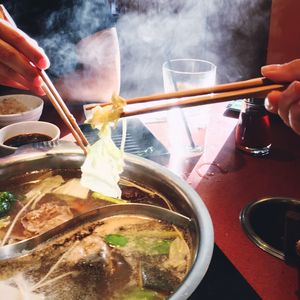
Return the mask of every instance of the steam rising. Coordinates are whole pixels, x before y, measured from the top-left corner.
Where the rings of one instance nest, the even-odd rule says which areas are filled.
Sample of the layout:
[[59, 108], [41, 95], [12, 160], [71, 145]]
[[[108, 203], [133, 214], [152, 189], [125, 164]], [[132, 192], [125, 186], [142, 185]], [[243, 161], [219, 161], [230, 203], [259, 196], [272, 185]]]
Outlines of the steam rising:
[[[110, 6], [107, 4], [109, 0], [95, 0], [91, 1], [83, 0], [76, 0], [74, 6], [66, 5], [58, 11], [55, 11], [41, 19], [46, 22], [45, 27], [47, 34], [42, 34], [43, 38], [39, 39], [40, 45], [44, 48], [51, 61], [51, 67], [50, 71], [53, 76], [58, 77], [73, 70], [78, 67], [77, 55], [75, 45], [82, 39], [93, 33], [106, 28], [113, 24], [113, 18], [110, 14]], [[94, 53], [99, 53], [99, 44], [96, 49], [89, 54], [94, 58]], [[91, 61], [89, 57], [87, 61]]]
[[122, 93], [125, 97], [140, 95], [153, 92], [158, 92], [163, 90], [161, 70], [162, 63], [167, 59], [178, 58], [195, 58], [208, 60], [217, 65], [218, 82], [226, 82], [250, 78], [259, 74], [260, 66], [265, 63], [265, 54], [267, 43], [267, 36], [271, 1], [257, 0], [234, 0], [230, 1], [222, 0], [187, 0], [169, 1], [157, 0], [161, 3], [152, 8], [139, 7], [139, 11], [147, 11], [143, 13], [132, 12], [125, 14], [118, 20], [118, 29], [121, 47], [122, 67]]
[[[271, 0], [158, 0], [154, 1], [134, 0], [128, 0], [116, 5], [120, 12], [117, 27], [120, 42], [121, 58], [121, 73], [122, 79], [121, 94], [125, 97], [136, 96], [163, 90], [161, 65], [165, 60], [177, 58], [195, 58], [208, 60], [217, 65], [218, 82], [226, 82], [244, 79], [259, 75], [260, 66], [264, 64], [267, 44], [267, 37]], [[108, 9], [103, 5], [107, 0], [88, 1], [80, 0], [74, 10], [67, 8], [51, 16], [47, 25], [49, 32], [54, 29], [53, 33], [42, 40], [41, 45], [46, 48], [52, 61], [51, 72], [58, 77], [62, 72], [67, 72], [73, 69], [76, 63], [76, 55], [73, 42], [85, 36], [89, 32], [107, 24], [112, 20], [100, 18], [101, 10]], [[62, 36], [57, 34], [55, 28], [57, 20], [63, 18], [70, 13], [72, 21], [64, 26]]]

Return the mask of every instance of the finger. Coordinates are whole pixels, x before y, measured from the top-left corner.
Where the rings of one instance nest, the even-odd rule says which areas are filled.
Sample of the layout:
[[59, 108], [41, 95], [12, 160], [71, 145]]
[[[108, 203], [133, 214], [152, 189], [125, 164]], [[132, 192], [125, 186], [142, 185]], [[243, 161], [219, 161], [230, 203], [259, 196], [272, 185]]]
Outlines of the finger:
[[17, 82], [23, 86], [30, 88], [32, 84], [32, 83], [28, 81], [22, 76], [14, 70], [8, 67], [7, 65], [0, 63], [0, 74], [1, 78], [6, 78], [8, 82], [9, 81]]
[[[17, 27], [14, 21], [9, 14], [5, 8], [1, 3], [0, 6], [0, 19], [6, 20], [7, 22], [15, 28], [17, 28]], [[22, 30], [22, 32], [28, 41], [29, 42], [35, 47], [39, 48], [40, 52], [41, 50], [43, 54], [45, 54], [44, 50], [38, 46], [38, 45], [37, 41], [33, 39], [24, 32]]]
[[32, 91], [37, 95], [42, 96], [46, 95], [45, 91], [40, 87], [37, 88], [32, 89]]
[[29, 88], [23, 85], [18, 82], [7, 78], [2, 76], [1, 74], [0, 76], [0, 83], [1, 85], [10, 87], [24, 90], [29, 90]]
[[286, 124], [289, 124], [289, 112], [291, 105], [295, 103], [296, 102], [300, 101], [300, 82], [296, 81], [295, 81], [284, 91], [283, 91], [281, 95], [281, 99], [278, 102], [278, 113], [283, 120]]
[[272, 80], [276, 81], [280, 81], [291, 82], [295, 80], [300, 80], [300, 59], [297, 59], [290, 62], [283, 64], [279, 65], [281, 64], [262, 66], [261, 71], [262, 75]]
[[4, 86], [6, 86], [23, 90], [30, 90], [35, 94], [39, 96], [44, 96], [45, 94], [44, 90], [40, 87], [33, 87], [29, 88], [26, 86], [24, 86], [18, 82], [8, 79], [4, 77], [0, 76], [0, 84]]
[[17, 27], [14, 21], [11, 17], [8, 12], [5, 8], [4, 5], [1, 4], [0, 7], [0, 17], [5, 20], [9, 23], [15, 27]]
[[48, 68], [50, 64], [48, 59], [43, 50], [34, 43], [32, 39], [28, 39], [28, 36], [20, 30], [14, 27], [4, 20], [0, 20], [0, 37], [7, 43], [16, 49], [20, 52], [26, 57], [35, 65], [39, 68], [44, 69]]
[[41, 77], [38, 77], [38, 80], [33, 81], [35, 82], [30, 82], [28, 81], [18, 73], [8, 67], [7, 66], [0, 63], [0, 84], [20, 89], [28, 90], [32, 90], [35, 93], [39, 95], [43, 95], [45, 94], [43, 90], [41, 88], [43, 81]]
[[292, 104], [289, 111], [289, 124], [292, 129], [298, 134], [300, 135], [300, 101], [297, 102]]
[[282, 92], [278, 91], [273, 91], [268, 94], [266, 99], [265, 100], [265, 108], [269, 111], [273, 113], [278, 113], [278, 102], [279, 102], [281, 98]]
[[30, 63], [26, 57], [20, 53], [14, 48], [13, 47], [2, 40], [0, 40], [0, 61], [1, 63], [6, 65], [10, 68], [21, 74], [21, 75], [29, 81], [34, 81], [35, 79], [39, 75], [37, 69], [33, 66]]

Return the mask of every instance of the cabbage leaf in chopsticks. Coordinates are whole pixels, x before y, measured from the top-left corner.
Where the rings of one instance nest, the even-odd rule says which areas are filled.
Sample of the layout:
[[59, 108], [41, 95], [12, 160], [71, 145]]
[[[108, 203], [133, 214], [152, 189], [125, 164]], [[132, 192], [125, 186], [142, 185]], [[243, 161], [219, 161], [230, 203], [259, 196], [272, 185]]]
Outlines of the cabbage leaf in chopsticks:
[[123, 106], [126, 104], [126, 100], [114, 94], [112, 98], [112, 104], [103, 107], [97, 106], [92, 111], [92, 115], [86, 122], [99, 130], [99, 140], [88, 148], [88, 153], [84, 163], [81, 168], [82, 173], [81, 184], [94, 192], [116, 198], [121, 198], [121, 190], [118, 184], [120, 179], [120, 175], [123, 171], [124, 165], [124, 152], [115, 145], [111, 137], [111, 128], [118, 120], [123, 110]]
[[110, 105], [104, 106], [96, 106], [92, 111], [92, 115], [87, 121], [87, 123], [91, 124], [93, 127], [99, 129], [100, 133], [100, 135], [104, 135], [108, 134], [105, 131], [111, 127], [111, 126], [116, 124], [120, 117], [122, 112], [123, 112], [123, 108], [126, 104], [126, 100], [123, 98], [115, 94], [113, 94], [111, 101], [112, 101]]

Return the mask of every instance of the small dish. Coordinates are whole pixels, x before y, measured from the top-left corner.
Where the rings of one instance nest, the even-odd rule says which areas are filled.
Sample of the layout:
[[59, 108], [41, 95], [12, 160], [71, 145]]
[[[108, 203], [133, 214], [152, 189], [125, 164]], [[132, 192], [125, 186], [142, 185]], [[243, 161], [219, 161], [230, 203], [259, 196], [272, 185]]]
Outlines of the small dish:
[[[39, 121], [23, 121], [25, 122], [20, 122], [6, 126], [0, 129], [0, 156], [8, 155], [14, 153], [19, 147], [8, 145], [9, 140], [13, 142], [9, 144], [15, 144], [20, 142], [13, 141], [12, 138], [17, 137], [24, 139], [19, 143], [23, 144], [21, 145], [35, 142], [48, 140], [49, 141], [55, 141], [59, 139], [60, 135], [60, 129], [55, 125], [51, 123]], [[31, 136], [31, 141], [24, 141], [25, 138]], [[43, 138], [43, 140], [39, 140], [39, 138]]]
[[40, 98], [36, 96], [23, 94], [16, 94], [12, 95], [0, 96], [0, 128], [14, 123], [25, 121], [35, 121], [39, 120], [43, 110], [44, 101]]

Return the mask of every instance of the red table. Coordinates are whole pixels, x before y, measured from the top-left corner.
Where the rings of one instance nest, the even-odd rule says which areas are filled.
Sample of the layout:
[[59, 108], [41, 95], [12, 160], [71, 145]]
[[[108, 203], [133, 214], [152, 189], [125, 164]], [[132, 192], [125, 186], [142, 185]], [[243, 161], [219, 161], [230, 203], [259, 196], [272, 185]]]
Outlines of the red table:
[[[239, 219], [240, 211], [249, 203], [261, 198], [277, 196], [296, 198], [300, 199], [299, 179], [300, 175], [300, 137], [295, 134], [279, 120], [272, 120], [272, 132], [273, 142], [271, 155], [263, 158], [253, 157], [235, 149], [234, 129], [237, 122], [236, 118], [228, 117], [224, 115], [226, 104], [213, 104], [211, 110], [210, 123], [208, 127], [204, 153], [194, 167], [191, 173], [186, 179], [197, 191], [206, 205], [211, 215], [215, 232], [215, 242], [248, 282], [263, 299], [278, 300], [298, 299], [296, 294], [299, 289], [299, 279], [298, 271], [283, 262], [260, 249], [250, 241], [242, 230]], [[221, 165], [220, 170], [215, 164]], [[155, 133], [160, 136], [158, 129]], [[204, 175], [209, 174], [214, 176]]]
[[209, 209], [214, 225], [216, 243], [257, 292], [264, 299], [297, 299], [295, 292], [300, 288], [296, 269], [288, 266], [278, 259], [266, 253], [253, 244], [246, 236], [242, 230], [239, 220], [239, 214], [242, 208], [248, 203], [265, 197], [276, 196], [290, 197], [300, 199], [299, 179], [300, 175], [300, 138], [280, 122], [272, 122], [273, 145], [271, 155], [264, 158], [256, 158], [235, 150], [234, 139], [234, 127], [237, 120], [222, 116], [224, 105], [216, 105], [214, 111], [214, 118], [211, 124], [207, 138], [207, 146], [203, 157], [204, 161], [218, 163], [229, 172], [224, 175], [213, 167], [211, 167], [216, 174], [208, 179], [199, 176], [197, 170], [201, 167], [202, 159], [198, 162], [188, 179], [191, 184], [198, 192]]

